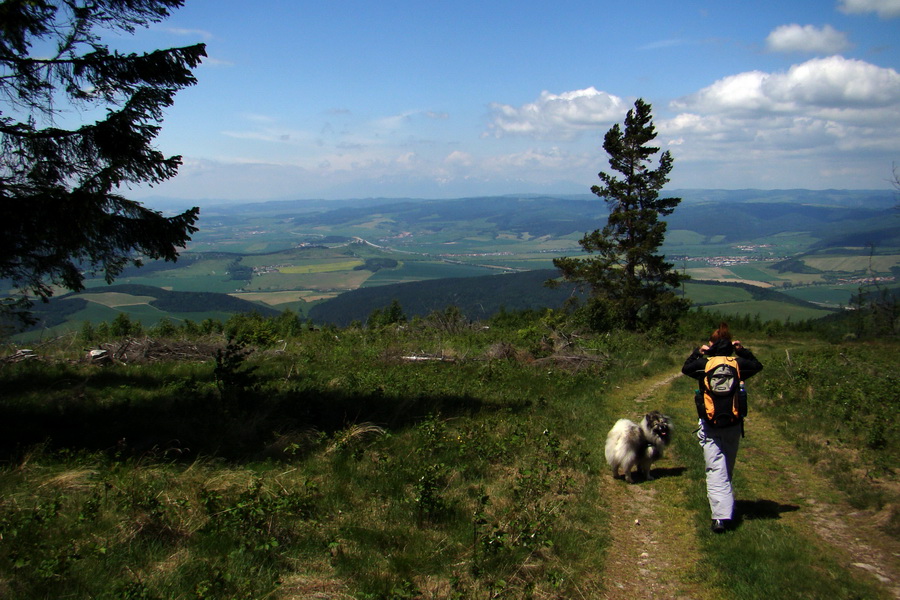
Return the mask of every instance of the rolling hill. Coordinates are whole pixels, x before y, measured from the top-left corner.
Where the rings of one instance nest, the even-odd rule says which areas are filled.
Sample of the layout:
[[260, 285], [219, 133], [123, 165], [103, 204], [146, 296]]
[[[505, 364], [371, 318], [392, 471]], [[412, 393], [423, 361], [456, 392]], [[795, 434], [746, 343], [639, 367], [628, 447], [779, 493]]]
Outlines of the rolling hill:
[[[126, 269], [111, 288], [101, 279], [88, 279], [85, 294], [62, 296], [36, 308], [45, 328], [108, 320], [123, 311], [148, 326], [165, 317], [175, 320], [227, 319], [230, 314], [252, 310], [262, 313], [291, 309], [316, 321], [342, 323], [360, 320], [397, 298], [409, 316], [425, 314], [454, 304], [475, 320], [503, 308], [510, 310], [560, 305], [572, 290], [549, 290], [541, 284], [552, 275], [552, 259], [582, 253], [577, 243], [583, 234], [606, 223], [607, 207], [599, 198], [588, 195], [555, 197], [534, 195], [462, 198], [450, 200], [370, 199], [339, 201], [293, 201], [204, 207], [198, 232], [177, 263], [150, 261], [140, 269]], [[694, 280], [685, 288], [695, 304], [767, 318], [815, 318], [847, 304], [848, 299], [869, 283], [893, 289], [900, 269], [900, 212], [893, 191], [797, 190], [672, 190], [669, 194], [684, 201], [669, 218], [663, 254]], [[730, 285], [698, 287], [700, 283], [716, 281]], [[734, 284], [751, 284], [748, 290]]]

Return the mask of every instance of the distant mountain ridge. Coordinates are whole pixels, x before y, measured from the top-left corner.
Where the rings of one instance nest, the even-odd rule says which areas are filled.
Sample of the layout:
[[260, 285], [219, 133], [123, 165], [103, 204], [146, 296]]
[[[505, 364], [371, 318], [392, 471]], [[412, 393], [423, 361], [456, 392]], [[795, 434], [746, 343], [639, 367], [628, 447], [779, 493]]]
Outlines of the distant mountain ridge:
[[[456, 229], [474, 235], [489, 235], [505, 232], [517, 235], [558, 238], [582, 234], [603, 226], [608, 215], [607, 203], [594, 196], [581, 197], [507, 196], [430, 200], [338, 201], [318, 203], [319, 210], [293, 211], [302, 201], [245, 205], [246, 209], [254, 208], [254, 214], [270, 213], [290, 221], [294, 227], [359, 227], [366, 223], [377, 222], [372, 228], [373, 236], [386, 235], [444, 233]], [[722, 236], [727, 243], [749, 241], [787, 231], [805, 231], [821, 239], [821, 246], [836, 245], [839, 239], [847, 239], [842, 243], [859, 244], [853, 232], [865, 232], [876, 243], [900, 243], [900, 229], [884, 219], [896, 216], [897, 197], [891, 190], [784, 190], [673, 190], [666, 194], [682, 198], [682, 203], [666, 220], [669, 230], [691, 230], [706, 236]]]
[[[340, 199], [307, 199], [244, 201], [230, 202], [214, 199], [193, 200], [165, 197], [148, 197], [137, 200], [161, 210], [182, 210], [186, 207], [201, 206], [201, 214], [208, 215], [236, 214], [249, 211], [264, 215], [306, 212], [325, 212], [340, 208], [363, 208], [411, 202], [417, 203], [452, 202], [457, 200], [506, 198], [519, 199], [551, 198], [562, 200], [594, 201], [598, 198], [589, 192], [589, 186], [585, 186], [585, 194], [540, 194], [528, 193], [479, 196], [470, 196], [448, 199], [404, 197], [367, 197]], [[832, 206], [886, 208], [897, 205], [899, 197], [894, 189], [828, 189], [822, 190], [800, 189], [752, 189], [685, 188], [663, 190], [662, 195], [672, 197], [681, 197], [685, 204], [701, 202], [778, 202], [821, 203]]]

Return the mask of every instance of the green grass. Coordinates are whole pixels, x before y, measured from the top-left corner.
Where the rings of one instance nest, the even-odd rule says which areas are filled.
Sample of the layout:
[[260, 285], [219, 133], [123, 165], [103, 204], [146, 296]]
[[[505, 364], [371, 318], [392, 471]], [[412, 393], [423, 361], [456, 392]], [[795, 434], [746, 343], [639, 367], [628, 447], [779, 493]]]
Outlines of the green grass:
[[[457, 588], [465, 598], [499, 589], [572, 591], [591, 566], [570, 560], [601, 536], [602, 516], [595, 513], [586, 485], [595, 460], [571, 422], [572, 411], [597, 411], [592, 374], [522, 367], [508, 359], [415, 364], [397, 360], [402, 353], [484, 353], [494, 340], [477, 336], [450, 347], [446, 337], [385, 338], [346, 331], [336, 346], [332, 334], [308, 334], [285, 354], [260, 356], [251, 362], [256, 385], [228, 390], [217, 387], [213, 361], [176, 367], [160, 365], [96, 367], [61, 363], [50, 368], [32, 362], [3, 369], [3, 447], [11, 466], [0, 470], [4, 501], [0, 503], [0, 533], [13, 542], [0, 552], [0, 585], [22, 597], [56, 596], [64, 592], [84, 597], [153, 596], [260, 597], [277, 589], [277, 581], [301, 564], [314, 580], [350, 582], [357, 595], [379, 598]], [[69, 383], [80, 381], [76, 398]]]
[[[304, 330], [279, 342], [275, 349], [257, 348], [247, 355], [217, 337], [179, 340], [188, 346], [209, 347], [204, 359], [91, 365], [81, 360], [81, 344], [42, 347], [43, 360], [0, 364], [0, 596], [14, 598], [286, 598], [314, 594], [363, 598], [552, 598], [603, 597], [597, 580], [611, 546], [610, 519], [616, 508], [597, 496], [599, 477], [609, 477], [601, 450], [608, 423], [645, 408], [635, 404], [631, 390], [678, 368], [690, 343], [622, 333], [577, 336], [537, 320], [508, 327], [450, 326], [418, 322], [401, 328]], [[803, 474], [797, 453], [776, 451], [801, 439], [796, 423], [818, 424], [804, 409], [821, 411], [829, 432], [844, 421], [838, 441], [886, 478], [898, 457], [895, 441], [874, 438], [870, 425], [889, 418], [894, 379], [872, 388], [873, 373], [892, 372], [897, 343], [848, 344], [832, 349], [818, 342], [780, 338], [750, 343], [767, 368], [751, 388], [756, 409], [784, 422], [785, 434], [774, 443], [750, 429], [741, 454], [761, 475], [739, 467], [739, 494], [750, 517], [726, 536], [709, 535], [701, 456], [692, 435], [691, 380], [678, 378], [660, 406], [677, 421], [674, 454], [684, 467], [664, 483], [685, 492], [655, 496], [655, 503], [688, 503], [704, 562], [688, 576], [713, 598], [879, 598], [879, 592], [860, 579], [791, 516], [801, 500], [781, 489]], [[839, 485], [869, 490], [853, 499], [860, 508], [890, 504], [891, 497], [874, 497], [865, 477]], [[778, 364], [787, 347], [794, 362]], [[445, 360], [410, 361], [411, 355]]]
[[[882, 477], [893, 472], [900, 455], [900, 442], [882, 425], [891, 421], [900, 404], [896, 391], [900, 378], [885, 360], [893, 351], [893, 344], [869, 343], [845, 346], [789, 350], [776, 361], [765, 379], [765, 408], [778, 417], [785, 430], [790, 430], [805, 452], [825, 470], [856, 506], [878, 510], [896, 501], [886, 488], [866, 486], [864, 482], [867, 477]], [[821, 431], [828, 431], [828, 444], [844, 449], [840, 452], [827, 452], [820, 442]], [[889, 526], [895, 533], [900, 534], [900, 515], [894, 515]]]
[[[693, 577], [718, 590], [713, 597], [745, 600], [777, 598], [804, 600], [810, 598], [840, 598], [849, 600], [859, 598], [888, 598], [888, 594], [866, 579], [848, 569], [834, 553], [824, 550], [819, 539], [790, 518], [810, 509], [805, 500], [816, 492], [807, 488], [803, 497], [794, 497], [784, 489], [790, 487], [789, 476], [803, 480], [792, 461], [800, 458], [784, 448], [775, 448], [755, 425], [752, 413], [762, 410], [769, 392], [764, 382], [753, 379], [748, 384], [751, 396], [751, 413], [737, 458], [734, 481], [738, 527], [721, 535], [711, 534], [703, 458], [694, 433], [676, 435], [676, 451], [686, 465], [687, 501], [695, 516], [695, 524], [704, 559], [697, 566]], [[692, 408], [681, 403], [668, 411], [682, 422], [696, 421]], [[694, 381], [682, 379], [673, 387], [678, 398], [689, 397], [694, 387]], [[797, 431], [790, 427], [785, 427], [786, 440], [796, 440]], [[773, 366], [764, 350], [757, 353], [768, 369]]]

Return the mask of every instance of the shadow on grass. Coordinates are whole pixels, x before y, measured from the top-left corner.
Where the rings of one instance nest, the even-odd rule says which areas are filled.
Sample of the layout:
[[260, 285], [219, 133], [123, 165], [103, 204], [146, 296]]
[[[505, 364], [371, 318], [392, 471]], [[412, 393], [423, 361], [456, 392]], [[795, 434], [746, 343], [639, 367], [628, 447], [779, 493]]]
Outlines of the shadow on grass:
[[[181, 386], [176, 390], [159, 389], [149, 397], [108, 401], [104, 386], [85, 392], [76, 389], [49, 396], [41, 401], [18, 403], [0, 398], [0, 461], [16, 462], [32, 447], [43, 445], [51, 450], [98, 451], [127, 456], [152, 455], [174, 459], [191, 459], [199, 455], [216, 456], [237, 460], [262, 458], [268, 455], [274, 440], [280, 436], [314, 439], [316, 435], [330, 435], [353, 424], [368, 423], [395, 430], [411, 426], [434, 414], [451, 417], [500, 408], [473, 396], [446, 394], [391, 395], [383, 393], [361, 394], [329, 390], [306, 389], [264, 394], [255, 391], [242, 391], [238, 397], [227, 397], [210, 387]], [[130, 381], [133, 388], [152, 383]], [[117, 378], [113, 385], [127, 385], [126, 380]], [[305, 451], [301, 444], [292, 451], [296, 454]]]
[[[671, 477], [677, 477], [683, 475], [686, 470], [686, 467], [673, 467], [671, 468], [652, 468], [650, 473], [653, 480]], [[632, 471], [632, 478], [635, 484], [641, 484], [649, 481], [640, 470]], [[624, 476], [621, 474], [614, 479], [620, 480], [624, 480]]]
[[737, 500], [735, 508], [735, 524], [737, 525], [746, 520], [776, 519], [780, 519], [783, 513], [793, 512], [801, 509], [798, 505], [784, 504], [769, 500]]
[[658, 479], [672, 477], [680, 477], [688, 470], [684, 467], [671, 467], [669, 468], [656, 468], [651, 470], [651, 474], [654, 478]]

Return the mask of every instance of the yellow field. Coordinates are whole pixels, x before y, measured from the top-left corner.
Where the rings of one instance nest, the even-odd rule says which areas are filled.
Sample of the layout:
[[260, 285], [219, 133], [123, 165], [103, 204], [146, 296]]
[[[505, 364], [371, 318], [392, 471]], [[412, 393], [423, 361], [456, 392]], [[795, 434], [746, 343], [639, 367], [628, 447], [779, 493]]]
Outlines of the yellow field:
[[112, 308], [123, 306], [129, 306], [147, 304], [156, 298], [148, 296], [138, 296], [114, 292], [108, 292], [104, 293], [97, 293], [85, 294], [81, 297], [86, 300], [90, 301]]
[[889, 272], [892, 267], [900, 265], [900, 255], [886, 255], [869, 257], [865, 255], [857, 256], [839, 256], [805, 257], [804, 262], [811, 267], [825, 271], [857, 272], [866, 270], [870, 267], [877, 272]]
[[721, 267], [705, 267], [701, 268], [692, 268], [685, 270], [693, 279], [700, 280], [712, 280], [737, 279], [737, 276], [729, 270]]
[[712, 281], [730, 283], [742, 283], [759, 287], [766, 288], [773, 287], [772, 283], [762, 281], [740, 278], [730, 270], [722, 267], [706, 267], [704, 268], [694, 268], [685, 270], [689, 274], [693, 280], [700, 281]]
[[338, 295], [338, 292], [326, 293], [322, 293], [309, 290], [301, 290], [297, 291], [254, 292], [250, 293], [233, 293], [228, 295], [241, 299], [253, 302], [261, 302], [273, 307], [300, 301], [313, 302], [319, 300], [332, 298]]
[[356, 267], [365, 264], [363, 260], [353, 259], [336, 262], [319, 262], [311, 264], [292, 265], [285, 267], [279, 267], [279, 272], [286, 274], [306, 274], [353, 270]]
[[373, 274], [369, 271], [365, 270], [338, 270], [334, 271], [290, 274], [280, 273], [269, 273], [253, 278], [245, 289], [249, 292], [272, 292], [296, 290], [313, 290], [319, 292], [344, 291], [358, 288]]

